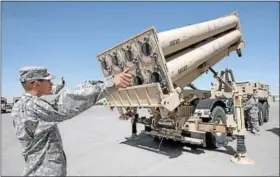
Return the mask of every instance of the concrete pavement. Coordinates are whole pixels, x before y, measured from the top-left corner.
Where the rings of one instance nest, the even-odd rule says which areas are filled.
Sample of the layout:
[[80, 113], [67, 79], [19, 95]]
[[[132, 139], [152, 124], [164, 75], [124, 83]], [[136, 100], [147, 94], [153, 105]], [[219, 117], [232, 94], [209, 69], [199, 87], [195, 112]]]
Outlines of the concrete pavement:
[[[233, 155], [236, 148], [236, 142], [231, 143], [229, 146], [214, 150], [207, 150], [200, 147], [182, 146], [177, 143], [164, 142], [161, 147], [161, 152], [157, 151], [158, 145], [151, 137], [142, 137], [138, 140], [127, 142], [125, 137], [130, 135], [131, 129], [130, 121], [119, 120], [118, 115], [116, 111], [111, 111], [107, 108], [100, 106], [93, 107], [73, 119], [64, 122], [59, 125], [68, 162], [68, 175], [90, 176], [91, 175], [108, 175], [121, 176], [132, 175], [136, 176], [149, 175], [169, 176], [182, 175], [186, 176], [213, 175], [217, 176], [250, 175], [279, 176], [279, 102], [271, 104], [270, 117], [270, 121], [261, 126], [261, 136], [254, 136], [249, 133], [246, 137], [248, 156], [257, 163], [253, 165], [240, 165], [230, 162], [230, 157]], [[2, 117], [2, 176], [16, 176], [21, 174], [24, 164], [20, 151], [19, 143], [15, 138], [15, 134], [12, 125], [12, 120], [10, 114], [4, 114]], [[143, 128], [141, 124], [137, 126], [139, 131]]]

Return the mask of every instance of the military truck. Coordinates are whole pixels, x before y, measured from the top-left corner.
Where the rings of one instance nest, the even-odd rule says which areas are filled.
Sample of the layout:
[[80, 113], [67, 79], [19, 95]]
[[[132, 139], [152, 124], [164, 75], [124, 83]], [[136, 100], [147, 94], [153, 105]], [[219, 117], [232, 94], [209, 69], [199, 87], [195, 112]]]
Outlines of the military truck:
[[238, 82], [236, 83], [237, 89], [243, 96], [245, 100], [248, 94], [254, 95], [254, 97], [258, 100], [259, 114], [259, 122], [261, 126], [263, 123], [264, 122], [268, 122], [269, 120], [269, 114], [270, 100], [270, 96], [269, 85], [259, 82], [251, 82], [248, 81], [244, 82]]
[[1, 97], [1, 113], [6, 113], [7, 111], [7, 99], [5, 97]]
[[[235, 89], [235, 85], [233, 83], [232, 100], [232, 110], [222, 99], [216, 98], [195, 98], [192, 94], [189, 98], [183, 91], [184, 88], [191, 85], [193, 81], [209, 70], [216, 73], [212, 67], [227, 56], [236, 51], [238, 57], [242, 56], [241, 50], [245, 45], [242, 34], [238, 13], [233, 13], [216, 19], [165, 31], [159, 33], [152, 27], [101, 53], [97, 57], [101, 67], [104, 78], [123, 71], [127, 68], [133, 76], [133, 80], [130, 86], [126, 88], [108, 88], [106, 91], [106, 99], [110, 107], [123, 108], [132, 108], [128, 110], [134, 110], [140, 108], [148, 108], [150, 116], [140, 116], [135, 112], [131, 114], [137, 122], [143, 124], [145, 128], [142, 133], [155, 137], [163, 139], [170, 139], [186, 143], [202, 145], [206, 147], [217, 148], [226, 145], [230, 139], [235, 139], [229, 137], [236, 137], [238, 146], [244, 146], [244, 112], [242, 98]], [[238, 163], [242, 156], [239, 150], [242, 148], [237, 148], [239, 154], [234, 161]], [[222, 78], [216, 77], [223, 82]]]
[[[269, 112], [270, 98], [269, 85], [258, 82], [236, 82], [235, 79], [234, 75], [232, 70], [227, 68], [228, 69], [223, 70], [218, 73], [217, 72], [217, 76], [222, 78], [227, 84], [224, 83], [219, 80], [215, 79], [214, 83], [212, 83], [211, 93], [212, 97], [218, 98], [222, 99], [229, 104], [232, 104], [232, 93], [233, 89], [231, 88], [235, 83], [235, 91], [237, 91], [242, 97], [244, 103], [247, 99], [247, 95], [249, 94], [254, 95], [254, 97], [258, 100], [259, 114], [259, 125], [263, 125], [264, 122], [268, 122], [269, 118]], [[248, 125], [248, 123], [247, 114], [245, 111], [246, 129]], [[231, 106], [233, 105], [229, 105], [229, 107]]]

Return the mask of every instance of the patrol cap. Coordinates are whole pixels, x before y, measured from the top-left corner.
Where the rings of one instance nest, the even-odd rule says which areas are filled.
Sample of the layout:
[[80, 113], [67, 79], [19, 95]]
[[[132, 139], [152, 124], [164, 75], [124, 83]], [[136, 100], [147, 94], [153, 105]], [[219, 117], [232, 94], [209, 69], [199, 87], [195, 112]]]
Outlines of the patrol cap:
[[18, 71], [20, 72], [20, 81], [23, 82], [39, 80], [51, 80], [55, 78], [55, 76], [48, 73], [47, 68], [43, 67], [35, 66], [31, 66], [22, 68]]

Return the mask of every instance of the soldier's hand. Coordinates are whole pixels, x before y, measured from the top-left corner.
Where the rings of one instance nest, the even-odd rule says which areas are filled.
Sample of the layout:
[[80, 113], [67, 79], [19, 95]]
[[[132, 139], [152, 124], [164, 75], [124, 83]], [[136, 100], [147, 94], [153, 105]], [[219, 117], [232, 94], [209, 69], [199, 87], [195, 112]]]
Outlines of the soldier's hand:
[[124, 69], [126, 70], [122, 72], [115, 75], [114, 78], [115, 87], [118, 88], [125, 88], [130, 85], [131, 79], [132, 81], [132, 76], [129, 72], [129, 69]]

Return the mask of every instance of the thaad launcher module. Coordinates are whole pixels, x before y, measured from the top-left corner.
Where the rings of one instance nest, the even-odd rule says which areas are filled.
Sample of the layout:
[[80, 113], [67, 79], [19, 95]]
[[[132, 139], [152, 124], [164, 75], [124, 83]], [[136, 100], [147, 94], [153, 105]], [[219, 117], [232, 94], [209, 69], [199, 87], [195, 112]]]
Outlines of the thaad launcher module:
[[126, 68], [129, 68], [134, 77], [131, 87], [125, 89], [115, 90], [114, 89], [108, 90], [107, 99], [110, 105], [114, 107], [163, 107], [172, 112], [180, 103], [180, 97], [178, 92], [186, 86], [192, 82], [202, 74], [210, 67], [214, 65], [230, 53], [235, 50], [241, 55], [240, 49], [244, 46], [237, 12], [217, 19], [166, 31], [157, 33], [155, 28], [151, 28], [108, 50], [97, 56], [98, 59], [101, 63], [102, 70], [105, 77], [115, 74], [122, 71]]
[[[169, 131], [165, 136], [173, 137], [177, 135], [181, 137], [183, 131], [191, 131], [196, 132], [199, 130], [207, 131], [205, 127], [199, 129], [198, 123], [202, 121], [201, 116], [194, 118], [193, 115], [199, 109], [203, 110], [205, 114], [203, 119], [208, 116], [208, 123], [212, 121], [208, 110], [204, 110], [208, 107], [210, 111], [217, 112], [224, 115], [224, 104], [218, 100], [212, 100], [204, 102], [202, 106], [196, 105], [192, 101], [185, 98], [182, 93], [183, 88], [189, 85], [206, 71], [232, 52], [236, 51], [239, 57], [241, 54], [241, 50], [244, 46], [243, 38], [237, 13], [233, 13], [217, 19], [157, 33], [154, 27], [150, 28], [115, 46], [98, 55], [97, 58], [101, 62], [101, 66], [104, 76], [107, 77], [122, 71], [128, 67], [133, 76], [133, 81], [129, 87], [120, 89], [110, 88], [106, 90], [106, 98], [110, 107], [129, 108], [149, 108], [151, 117], [141, 119], [142, 123], [151, 130], [156, 131], [155, 135], [160, 133], [162, 127]], [[216, 126], [215, 130], [224, 132], [229, 130], [226, 126], [237, 127], [240, 131], [243, 127], [242, 119], [237, 119], [235, 114], [235, 120], [226, 118], [223, 120], [233, 120], [226, 123], [222, 120], [222, 125], [219, 130]], [[217, 108], [213, 105], [217, 105], [223, 108], [218, 111], [212, 110]], [[235, 113], [242, 115], [242, 110], [236, 110]], [[236, 100], [236, 106], [238, 103], [241, 109], [240, 100]], [[209, 129], [214, 130], [210, 126]]]

